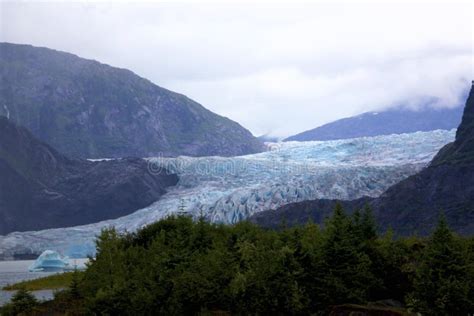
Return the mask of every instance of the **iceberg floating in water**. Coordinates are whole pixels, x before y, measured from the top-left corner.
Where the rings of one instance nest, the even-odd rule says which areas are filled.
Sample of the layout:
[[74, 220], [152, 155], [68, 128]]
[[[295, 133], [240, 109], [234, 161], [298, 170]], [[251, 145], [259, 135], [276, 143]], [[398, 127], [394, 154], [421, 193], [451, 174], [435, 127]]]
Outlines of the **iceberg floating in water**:
[[76, 257], [93, 256], [95, 251], [95, 238], [103, 228], [114, 226], [119, 231], [133, 231], [169, 215], [184, 211], [193, 217], [205, 216], [209, 221], [223, 223], [235, 223], [263, 210], [275, 209], [289, 203], [315, 199], [336, 199], [349, 200], [366, 196], [377, 197], [392, 185], [416, 173], [426, 166], [441, 147], [454, 140], [456, 130], [421, 132], [409, 134], [382, 136], [333, 141], [291, 142], [270, 145], [272, 150], [264, 153], [238, 157], [200, 157], [150, 158], [150, 171], [156, 172], [165, 167], [179, 175], [179, 184], [172, 188], [157, 202], [132, 214], [119, 218], [81, 226], [43, 230], [34, 232], [15, 232], [5, 236], [0, 236], [0, 253], [9, 255], [40, 252], [47, 248]]
[[69, 263], [67, 259], [62, 257], [58, 252], [50, 250], [46, 250], [41, 254], [29, 268], [29, 272], [42, 272], [59, 271], [63, 271], [69, 267]]

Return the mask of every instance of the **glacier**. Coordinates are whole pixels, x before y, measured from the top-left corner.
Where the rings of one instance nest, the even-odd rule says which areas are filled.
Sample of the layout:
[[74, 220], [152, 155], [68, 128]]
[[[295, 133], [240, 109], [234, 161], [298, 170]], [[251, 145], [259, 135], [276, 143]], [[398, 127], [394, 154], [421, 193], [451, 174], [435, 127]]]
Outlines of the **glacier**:
[[164, 172], [165, 168], [179, 175], [179, 184], [172, 188], [157, 202], [132, 214], [116, 219], [75, 227], [51, 229], [33, 232], [16, 232], [0, 237], [0, 251], [5, 257], [19, 254], [40, 253], [46, 249], [58, 251], [72, 257], [84, 257], [95, 253], [95, 238], [103, 228], [114, 227], [119, 231], [133, 231], [171, 214], [184, 213], [196, 218], [202, 216], [210, 221], [220, 223], [235, 223], [263, 210], [275, 209], [286, 204], [305, 200], [322, 198], [347, 200], [367, 196], [375, 197], [380, 195], [390, 186], [416, 173], [426, 166], [442, 146], [454, 140], [456, 130], [446, 131], [436, 131], [332, 141], [269, 143], [267, 152], [239, 157], [185, 157], [169, 158], [157, 157], [147, 158], [150, 172]]

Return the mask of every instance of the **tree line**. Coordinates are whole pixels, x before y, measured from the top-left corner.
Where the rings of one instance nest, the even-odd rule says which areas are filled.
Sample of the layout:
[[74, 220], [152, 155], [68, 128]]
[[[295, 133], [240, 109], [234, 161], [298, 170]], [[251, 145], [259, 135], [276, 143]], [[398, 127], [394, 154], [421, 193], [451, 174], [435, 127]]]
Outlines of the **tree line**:
[[462, 237], [452, 233], [442, 215], [431, 237], [417, 237], [395, 238], [391, 230], [379, 236], [370, 207], [347, 215], [339, 204], [323, 226], [312, 223], [297, 227], [267, 230], [245, 221], [234, 225], [214, 224], [184, 216], [166, 218], [132, 233], [120, 234], [113, 229], [105, 229], [97, 239], [97, 254], [79, 279], [75, 278], [69, 290], [59, 293], [54, 301], [43, 304], [45, 308], [71, 314], [112, 315], [185, 315], [189, 314], [300, 315], [326, 315], [342, 304], [357, 304], [367, 306], [371, 302], [387, 301], [400, 303], [407, 312], [416, 312], [425, 315], [466, 315], [474, 313], [474, 238]]

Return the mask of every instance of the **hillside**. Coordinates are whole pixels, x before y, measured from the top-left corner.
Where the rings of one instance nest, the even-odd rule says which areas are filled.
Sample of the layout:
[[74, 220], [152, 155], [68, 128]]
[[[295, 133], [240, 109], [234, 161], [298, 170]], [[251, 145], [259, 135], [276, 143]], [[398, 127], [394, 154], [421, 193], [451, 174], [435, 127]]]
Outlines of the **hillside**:
[[81, 58], [74, 55], [45, 48], [5, 43], [0, 43], [0, 115], [7, 116], [16, 123], [27, 128], [38, 138], [71, 157], [98, 158], [165, 156], [187, 155], [192, 156], [207, 156], [211, 155], [232, 156], [260, 152], [263, 145], [247, 130], [232, 120], [215, 114], [183, 95], [175, 93], [160, 87], [128, 70], [116, 68], [94, 61]]
[[430, 232], [435, 224], [440, 213], [444, 213], [450, 226], [460, 234], [474, 234], [474, 88], [472, 88], [465, 106], [462, 122], [458, 129], [455, 141], [445, 146], [433, 160], [429, 167], [391, 187], [378, 198], [364, 198], [353, 201], [318, 200], [289, 204], [275, 211], [266, 211], [255, 215], [251, 220], [265, 226], [274, 227], [284, 221], [291, 224], [303, 223], [311, 219], [317, 222], [322, 222], [323, 218], [328, 214], [337, 202], [341, 202], [347, 210], [351, 211], [368, 204], [372, 207], [382, 229], [391, 227], [399, 234], [407, 235], [415, 233], [426, 234]]
[[425, 105], [420, 111], [414, 111], [407, 109], [394, 109], [378, 112], [370, 112], [355, 116], [338, 120], [319, 127], [287, 138], [285, 141], [310, 141], [319, 140], [319, 141], [365, 137], [384, 135], [408, 133], [419, 131], [430, 131], [440, 129], [449, 130], [455, 128], [460, 124], [463, 112], [463, 106], [458, 106], [451, 109], [434, 109], [429, 107], [429, 105]]
[[94, 162], [78, 159], [71, 159], [59, 153], [48, 145], [39, 141], [27, 130], [14, 124], [5, 117], [0, 117], [0, 235], [15, 231], [35, 230], [79, 225], [122, 216], [148, 205], [157, 200], [166, 192], [166, 188], [177, 183], [177, 175], [157, 174], [150, 174], [146, 161], [134, 158]]

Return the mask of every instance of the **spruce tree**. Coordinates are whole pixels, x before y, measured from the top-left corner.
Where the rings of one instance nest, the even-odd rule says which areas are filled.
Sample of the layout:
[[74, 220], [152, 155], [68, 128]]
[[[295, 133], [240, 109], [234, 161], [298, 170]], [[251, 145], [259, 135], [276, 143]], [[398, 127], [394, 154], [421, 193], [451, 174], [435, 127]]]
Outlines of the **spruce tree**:
[[371, 207], [367, 204], [364, 208], [361, 219], [361, 229], [362, 237], [366, 240], [373, 240], [377, 238], [377, 228], [374, 216]]
[[469, 296], [472, 291], [472, 277], [469, 273], [467, 260], [463, 245], [450, 230], [444, 216], [441, 216], [437, 226], [431, 237], [425, 250], [414, 281], [414, 291], [409, 299], [414, 308], [418, 311], [424, 314], [435, 315], [467, 315], [474, 311], [474, 298]]
[[367, 301], [368, 289], [374, 277], [370, 270], [371, 262], [369, 257], [364, 253], [359, 251], [360, 249], [358, 240], [353, 236], [354, 226], [351, 220], [345, 213], [341, 205], [338, 204], [335, 208], [332, 218], [326, 222], [326, 227], [323, 236], [323, 241], [321, 249], [321, 260], [319, 268], [320, 273], [317, 280], [319, 289], [318, 300], [321, 305], [320, 308], [327, 308], [332, 305], [348, 303], [363, 303]]
[[71, 283], [69, 287], [69, 293], [72, 299], [80, 299], [81, 297], [79, 286], [79, 273], [76, 267], [72, 273], [72, 276]]
[[38, 304], [37, 299], [25, 288], [20, 288], [13, 296], [10, 303], [6, 304], [0, 311], [0, 315], [29, 315]]

